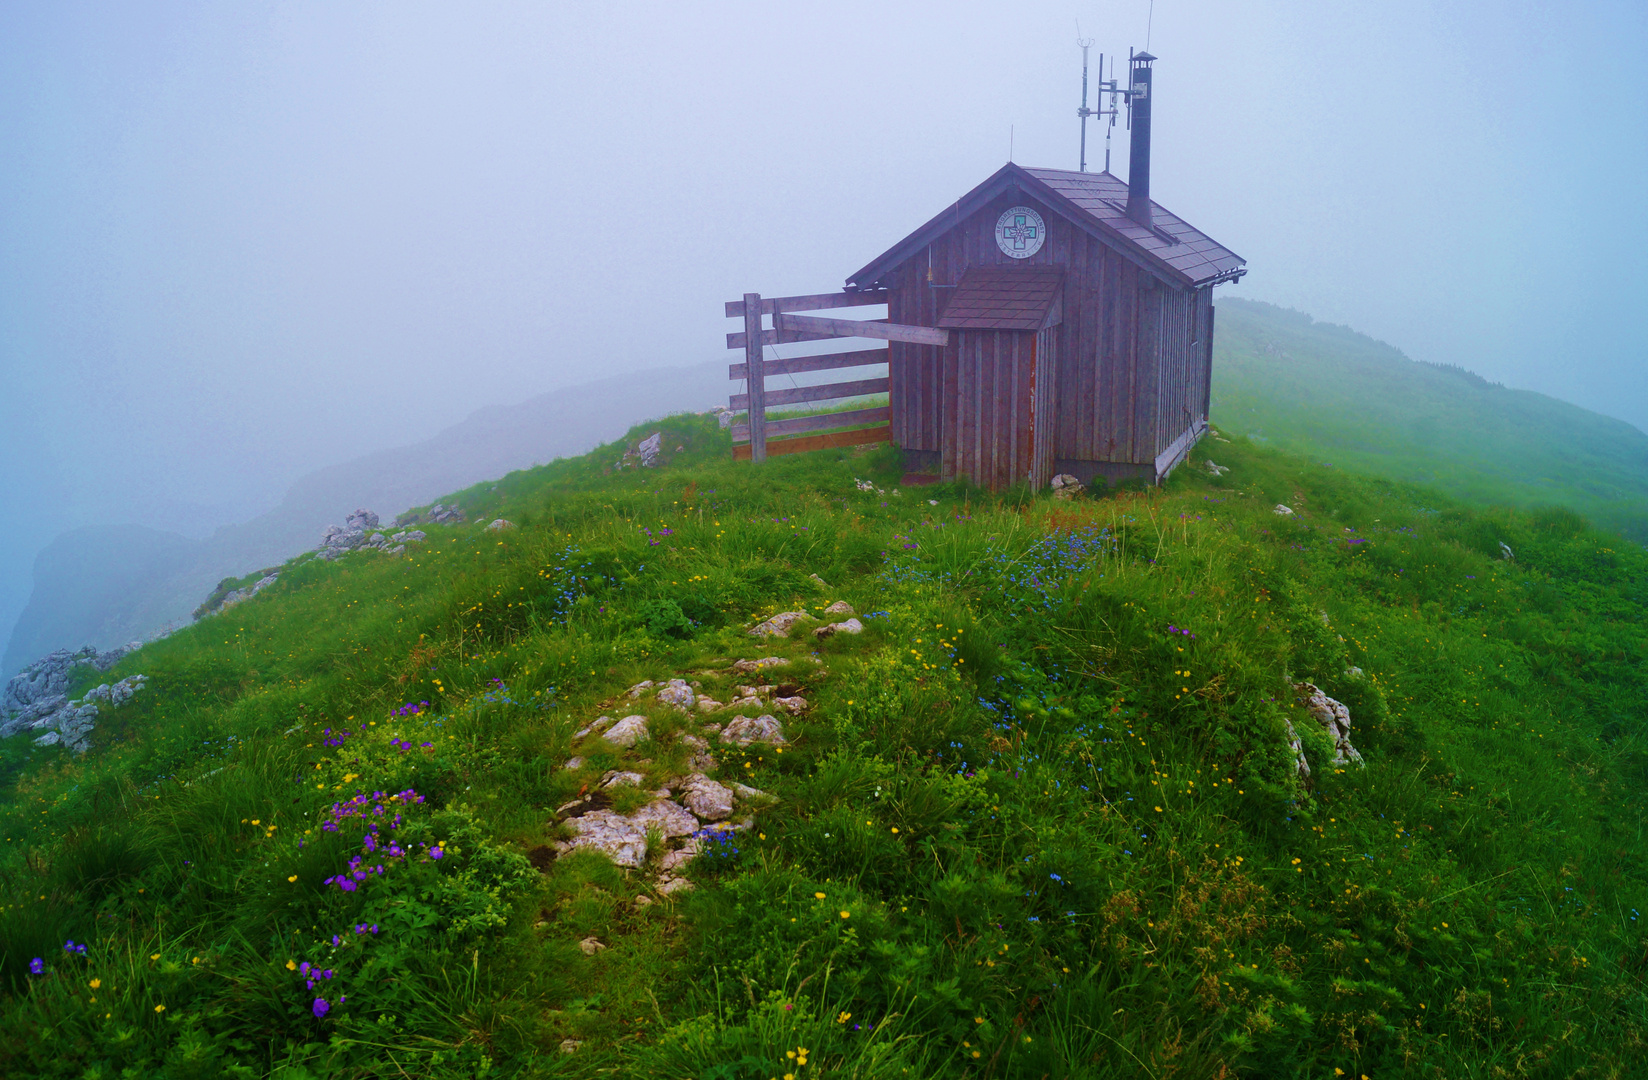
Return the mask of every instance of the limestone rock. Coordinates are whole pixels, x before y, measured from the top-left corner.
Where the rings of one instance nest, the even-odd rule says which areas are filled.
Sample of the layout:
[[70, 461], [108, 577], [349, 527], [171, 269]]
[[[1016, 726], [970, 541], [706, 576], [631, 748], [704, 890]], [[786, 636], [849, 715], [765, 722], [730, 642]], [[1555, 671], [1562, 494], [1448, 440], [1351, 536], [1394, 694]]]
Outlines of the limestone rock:
[[803, 711], [808, 707], [808, 703], [804, 697], [798, 696], [791, 696], [787, 697], [777, 697], [772, 700], [774, 705], [794, 715]]
[[734, 782], [731, 786], [738, 799], [742, 801], [757, 800], [769, 800], [775, 798], [768, 793], [742, 783]]
[[602, 777], [600, 787], [604, 789], [622, 786], [640, 786], [646, 781], [642, 774], [626, 771], [610, 771]]
[[652, 689], [656, 684], [653, 680], [644, 680], [629, 688], [627, 695], [630, 699], [634, 700], [639, 698], [648, 690]]
[[671, 896], [679, 892], [691, 891], [694, 887], [691, 881], [684, 878], [672, 877], [667, 877], [660, 879], [656, 891], [665, 896]]
[[1331, 764], [1338, 768], [1353, 762], [1363, 764], [1363, 758], [1350, 741], [1351, 719], [1348, 707], [1329, 697], [1312, 683], [1304, 682], [1295, 685], [1295, 690], [1299, 694], [1298, 703], [1306, 708], [1329, 735], [1334, 739], [1335, 751]]
[[147, 684], [147, 676], [134, 675], [113, 684], [103, 684], [89, 691], [81, 701], [69, 701], [65, 693], [73, 669], [85, 664], [105, 671], [135, 647], [137, 643], [101, 654], [89, 647], [76, 651], [58, 650], [30, 665], [9, 681], [0, 698], [0, 738], [30, 730], [40, 732], [34, 741], [41, 746], [64, 744], [77, 753], [85, 753], [100, 703], [110, 708], [122, 705]]
[[826, 639], [838, 633], [858, 634], [863, 632], [863, 625], [858, 618], [850, 618], [844, 621], [830, 624], [814, 629], [814, 637], [820, 640]]
[[1513, 550], [1504, 542], [1500, 540], [1499, 545], [1502, 559], [1506, 561], [1511, 561], [1515, 558]]
[[1070, 474], [1057, 474], [1051, 480], [1051, 487], [1054, 498], [1062, 500], [1069, 500], [1080, 494], [1084, 486], [1078, 478]]
[[712, 712], [725, 707], [723, 703], [708, 697], [701, 696], [697, 699], [696, 704], [697, 709], [702, 712]]
[[575, 770], [581, 768], [585, 763], [586, 759], [580, 756], [574, 756], [564, 764], [563, 768], [567, 770]]
[[562, 854], [581, 848], [593, 848], [608, 856], [616, 865], [633, 868], [641, 866], [647, 855], [647, 829], [652, 826], [665, 838], [688, 836], [697, 831], [699, 823], [688, 811], [667, 800], [658, 800], [626, 817], [609, 810], [597, 810], [571, 820], [570, 825], [576, 834], [572, 839], [555, 845]]
[[809, 578], [817, 587], [828, 590], [829, 586], [820, 576], [815, 573], [810, 573]]
[[789, 630], [799, 623], [812, 620], [812, 616], [802, 611], [781, 612], [758, 624], [749, 631], [751, 636], [762, 638], [775, 636], [788, 637]]
[[1231, 470], [1227, 467], [1218, 465], [1210, 459], [1204, 463], [1207, 471], [1215, 477], [1224, 475]]
[[696, 837], [689, 837], [680, 848], [666, 853], [660, 861], [661, 869], [667, 872], [677, 870], [684, 866], [697, 856], [701, 847], [700, 843]]
[[682, 783], [684, 791], [680, 801], [696, 816], [707, 821], [724, 820], [732, 815], [734, 796], [732, 790], [698, 772], [688, 777]]
[[581, 729], [574, 734], [573, 739], [583, 738], [592, 733], [604, 731], [616, 722], [613, 717], [603, 715], [599, 717], [591, 724]]
[[1290, 516], [1295, 513], [1293, 509], [1283, 504], [1277, 504], [1274, 508], [1273, 512], [1279, 516]]
[[587, 956], [594, 956], [597, 952], [607, 949], [606, 945], [593, 936], [582, 939], [579, 943], [579, 949]]
[[782, 744], [786, 742], [781, 722], [768, 713], [752, 719], [741, 715], [735, 716], [721, 733], [721, 741], [740, 746], [746, 746], [755, 742]]
[[604, 740], [616, 746], [629, 747], [650, 737], [647, 718], [640, 715], [630, 715], [619, 721], [601, 735]]
[[671, 679], [665, 687], [660, 688], [657, 694], [657, 700], [684, 710], [690, 710], [694, 705], [696, 698], [694, 691], [686, 681], [681, 679]]
[[845, 601], [838, 600], [824, 609], [827, 615], [846, 616], [853, 617], [856, 613], [853, 607]]
[[485, 527], [489, 531], [502, 531], [515, 528], [514, 523], [506, 519], [499, 518], [494, 520]]
[[786, 659], [781, 657], [768, 657], [758, 660], [738, 660], [733, 665], [733, 671], [737, 673], [748, 674], [756, 673], [765, 668], [784, 665], [790, 662]]

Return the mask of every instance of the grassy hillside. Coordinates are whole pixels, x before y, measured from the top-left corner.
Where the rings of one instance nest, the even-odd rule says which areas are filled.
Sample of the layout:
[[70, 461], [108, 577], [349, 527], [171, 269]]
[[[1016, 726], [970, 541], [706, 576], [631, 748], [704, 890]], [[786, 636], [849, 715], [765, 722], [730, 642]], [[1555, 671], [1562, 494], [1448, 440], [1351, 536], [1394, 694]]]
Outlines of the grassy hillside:
[[1263, 303], [1225, 299], [1218, 304], [1212, 418], [1233, 431], [1334, 464], [1400, 480], [1428, 484], [1471, 502], [1526, 507], [1563, 505], [1640, 543], [1648, 543], [1648, 436], [1632, 426], [1534, 392], [1507, 389], [1461, 369], [1415, 362], [1391, 347], [1353, 331]]
[[[1647, 558], [1561, 511], [1481, 511], [1241, 440], [1207, 448], [1231, 472], [1180, 469], [1165, 490], [1062, 502], [951, 487], [901, 490], [888, 452], [729, 464], [727, 436], [697, 418], [671, 420], [661, 469], [608, 472], [615, 448], [515, 475], [458, 499], [519, 527], [430, 528], [430, 542], [406, 557], [356, 555], [292, 568], [255, 599], [124, 660], [108, 677], [143, 671], [151, 687], [100, 720], [91, 755], [0, 744], [0, 1074], [34, 1076], [792, 1077], [1633, 1076], [1648, 1070], [1643, 785]], [[666, 895], [663, 834], [633, 871], [588, 851], [556, 856], [576, 814], [636, 811], [666, 785], [678, 796], [696, 748], [681, 738], [733, 713], [689, 714], [625, 689], [642, 680], [681, 677], [730, 702], [742, 682], [783, 719], [786, 743], [710, 744], [716, 776], [771, 796], [739, 796], [749, 828], [703, 840], [681, 874], [696, 887]], [[1309, 678], [1349, 707], [1365, 766], [1331, 764], [1331, 747], [1297, 704], [1293, 682]], [[754, 621], [788, 610], [860, 612], [865, 631], [755, 641]], [[628, 749], [579, 732], [601, 715], [649, 717], [648, 733]], [[1301, 782], [1286, 731], [1302, 735], [1312, 780]], [[785, 663], [748, 676], [734, 661], [777, 656]], [[798, 716], [771, 708], [789, 691], [808, 705]], [[600, 789], [609, 771], [637, 773], [638, 784]]]

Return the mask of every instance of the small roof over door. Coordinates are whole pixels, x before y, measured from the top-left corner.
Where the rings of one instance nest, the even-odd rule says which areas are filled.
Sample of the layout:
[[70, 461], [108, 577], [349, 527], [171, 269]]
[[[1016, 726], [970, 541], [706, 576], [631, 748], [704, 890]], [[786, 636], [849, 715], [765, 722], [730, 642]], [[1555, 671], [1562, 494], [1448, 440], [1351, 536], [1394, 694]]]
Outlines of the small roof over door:
[[937, 322], [939, 328], [1013, 331], [1037, 331], [1061, 322], [1063, 272], [1057, 269], [974, 266], [966, 271]]

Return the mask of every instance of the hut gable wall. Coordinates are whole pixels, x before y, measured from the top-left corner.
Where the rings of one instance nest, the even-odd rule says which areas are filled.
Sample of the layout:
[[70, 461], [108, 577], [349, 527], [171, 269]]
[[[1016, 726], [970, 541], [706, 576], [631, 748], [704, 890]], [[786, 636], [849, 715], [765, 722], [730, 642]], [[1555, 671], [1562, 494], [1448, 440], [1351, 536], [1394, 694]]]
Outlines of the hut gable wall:
[[[1062, 321], [1044, 331], [1047, 385], [1036, 396], [1052, 417], [1052, 455], [1060, 461], [1150, 467], [1190, 426], [1207, 418], [1211, 359], [1211, 289], [1172, 284], [1022, 190], [1006, 190], [964, 217], [886, 275], [891, 322], [936, 326], [954, 287], [973, 266], [1042, 267], [1063, 269]], [[957, 343], [942, 347], [893, 342], [889, 346], [892, 435], [915, 467], [936, 468], [951, 476], [958, 446], [977, 445], [983, 431], [976, 418], [964, 421], [953, 398], [962, 378]], [[1016, 204], [1036, 208], [1049, 228], [1042, 249], [1026, 260], [1013, 260], [998, 249], [993, 232], [1000, 213]], [[974, 356], [969, 370], [982, 377], [993, 361]], [[944, 459], [946, 425], [957, 437]], [[1022, 469], [1016, 458], [1000, 469]]]

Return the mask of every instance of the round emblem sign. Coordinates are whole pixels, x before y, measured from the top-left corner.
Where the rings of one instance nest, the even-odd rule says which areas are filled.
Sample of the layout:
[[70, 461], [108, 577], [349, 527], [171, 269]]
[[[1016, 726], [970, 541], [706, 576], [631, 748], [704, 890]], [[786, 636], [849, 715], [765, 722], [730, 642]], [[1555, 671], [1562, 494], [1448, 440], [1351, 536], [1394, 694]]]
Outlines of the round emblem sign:
[[996, 242], [1002, 252], [1012, 258], [1018, 259], [1029, 258], [1042, 248], [1046, 235], [1046, 226], [1041, 216], [1034, 209], [1024, 206], [1016, 206], [1007, 210], [999, 217], [996, 229]]

